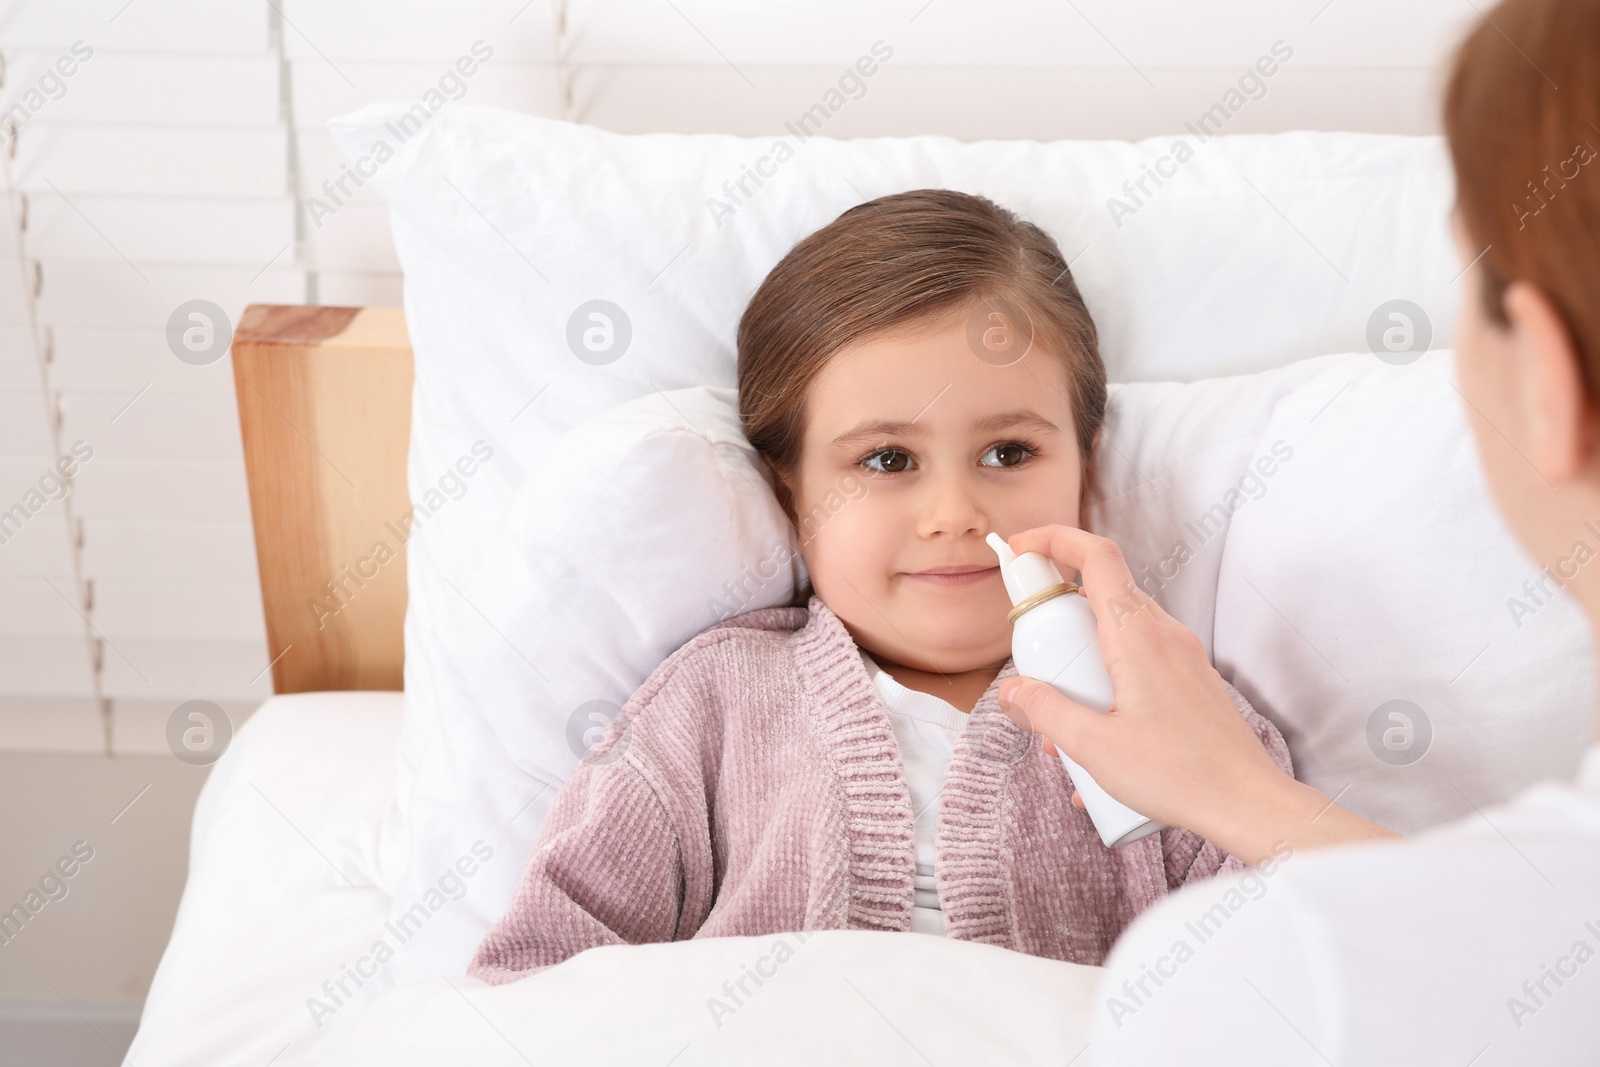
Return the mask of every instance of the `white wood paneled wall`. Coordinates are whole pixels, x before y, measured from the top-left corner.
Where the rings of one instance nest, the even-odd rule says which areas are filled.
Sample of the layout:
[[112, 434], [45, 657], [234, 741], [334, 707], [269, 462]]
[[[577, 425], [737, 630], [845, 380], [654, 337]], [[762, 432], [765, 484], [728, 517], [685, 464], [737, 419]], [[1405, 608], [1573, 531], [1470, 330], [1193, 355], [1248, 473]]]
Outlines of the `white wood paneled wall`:
[[1434, 133], [1440, 70], [1458, 36], [1481, 16], [1469, 0], [1236, 0], [1224, 2], [1073, 0], [785, 0], [0, 0], [0, 119], [5, 129], [7, 215], [0, 225], [0, 513], [22, 501], [76, 441], [93, 449], [62, 500], [50, 500], [0, 547], [0, 748], [163, 751], [166, 716], [180, 702], [201, 697], [242, 713], [269, 693], [264, 633], [229, 361], [191, 367], [168, 349], [165, 324], [180, 303], [209, 298], [235, 318], [248, 302], [399, 304], [401, 287], [384, 208], [368, 188], [318, 226], [303, 206], [341, 167], [324, 122], [376, 99], [417, 99], [480, 40], [494, 53], [455, 94], [462, 101], [567, 117], [621, 131], [776, 133], [879, 39], [894, 56], [828, 128], [837, 137], [939, 133], [961, 138], [1134, 138], [1176, 131], [1209, 107], [1277, 40], [1294, 49], [1262, 96], [1236, 114], [1227, 132], [1335, 129]]

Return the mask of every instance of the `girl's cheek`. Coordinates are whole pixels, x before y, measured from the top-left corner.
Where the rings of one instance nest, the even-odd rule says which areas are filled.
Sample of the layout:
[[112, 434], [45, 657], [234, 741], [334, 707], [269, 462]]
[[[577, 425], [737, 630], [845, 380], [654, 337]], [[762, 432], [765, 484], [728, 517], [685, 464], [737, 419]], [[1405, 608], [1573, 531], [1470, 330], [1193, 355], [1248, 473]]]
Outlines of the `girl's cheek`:
[[851, 468], [841, 475], [838, 481], [839, 489], [848, 502], [858, 502], [866, 497], [870, 492], [870, 484], [865, 476], [855, 469]]
[[870, 573], [881, 568], [882, 561], [888, 555], [887, 544], [894, 536], [892, 519], [875, 514], [875, 499], [870, 494], [856, 500], [843, 498], [838, 508], [817, 529], [810, 545], [818, 566], [834, 572], [856, 576]]

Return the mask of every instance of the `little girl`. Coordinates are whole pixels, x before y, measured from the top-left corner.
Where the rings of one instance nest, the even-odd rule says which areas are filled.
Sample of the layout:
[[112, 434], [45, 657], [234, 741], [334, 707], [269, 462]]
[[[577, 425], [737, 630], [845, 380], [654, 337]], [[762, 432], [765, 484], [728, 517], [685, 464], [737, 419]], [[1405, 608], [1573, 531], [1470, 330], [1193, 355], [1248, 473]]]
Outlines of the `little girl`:
[[[791, 249], [756, 291], [737, 332], [741, 421], [797, 531], [810, 580], [790, 606], [753, 610], [712, 626], [671, 655], [636, 692], [554, 801], [511, 907], [481, 942], [468, 974], [496, 984], [542, 970], [592, 946], [838, 928], [928, 932], [1077, 963], [1100, 964], [1123, 927], [1174, 887], [1244, 865], [1186, 830], [1171, 828], [1113, 851], [1101, 844], [1061, 761], [999, 708], [998, 681], [1011, 676], [1009, 602], [985, 534], [1078, 522], [1087, 471], [1108, 395], [1094, 324], [1056, 243], [1040, 229], [984, 198], [931, 188], [882, 198], [853, 208]], [[1232, 699], [1285, 773], [1290, 762], [1282, 736], [1229, 685]]]

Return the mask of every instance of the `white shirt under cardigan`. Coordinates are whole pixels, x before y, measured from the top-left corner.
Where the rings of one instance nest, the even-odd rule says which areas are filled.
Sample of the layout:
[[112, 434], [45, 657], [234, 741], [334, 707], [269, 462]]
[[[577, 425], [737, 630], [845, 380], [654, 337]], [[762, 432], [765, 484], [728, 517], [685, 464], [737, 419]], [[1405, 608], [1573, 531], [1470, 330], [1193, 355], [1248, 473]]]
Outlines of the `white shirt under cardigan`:
[[956, 740], [963, 729], [967, 715], [943, 699], [903, 686], [862, 650], [862, 660], [888, 712], [891, 725], [901, 756], [912, 803], [916, 847], [915, 852], [914, 898], [910, 931], [938, 935], [947, 933], [937, 891], [935, 871], [938, 800], [943, 790], [946, 769]]

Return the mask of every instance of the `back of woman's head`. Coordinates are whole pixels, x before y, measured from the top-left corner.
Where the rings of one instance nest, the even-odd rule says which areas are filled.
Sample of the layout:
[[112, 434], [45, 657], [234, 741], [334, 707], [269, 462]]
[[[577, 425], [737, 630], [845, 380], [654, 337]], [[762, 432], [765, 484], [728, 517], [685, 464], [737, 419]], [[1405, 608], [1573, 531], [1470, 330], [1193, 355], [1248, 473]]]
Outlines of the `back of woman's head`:
[[1504, 293], [1509, 282], [1525, 281], [1544, 291], [1561, 313], [1581, 354], [1590, 390], [1600, 395], [1600, 162], [1600, 0], [1506, 0], [1483, 16], [1457, 53], [1446, 92], [1444, 121], [1457, 179], [1457, 210], [1474, 254], [1481, 251], [1484, 308], [1491, 321], [1505, 326]]
[[800, 242], [769, 272], [745, 311], [738, 330], [738, 394], [744, 429], [753, 446], [782, 474], [792, 471], [800, 455], [809, 387], [830, 357], [863, 339], [895, 329], [915, 330], [919, 324], [965, 308], [1003, 307], [1025, 319], [1020, 328], [1031, 331], [1032, 346], [1025, 358], [1054, 358], [1063, 362], [1080, 454], [1086, 462], [1104, 417], [1107, 389], [1094, 323], [1057, 244], [1043, 230], [983, 197], [943, 189], [925, 189], [887, 196], [856, 206]]

